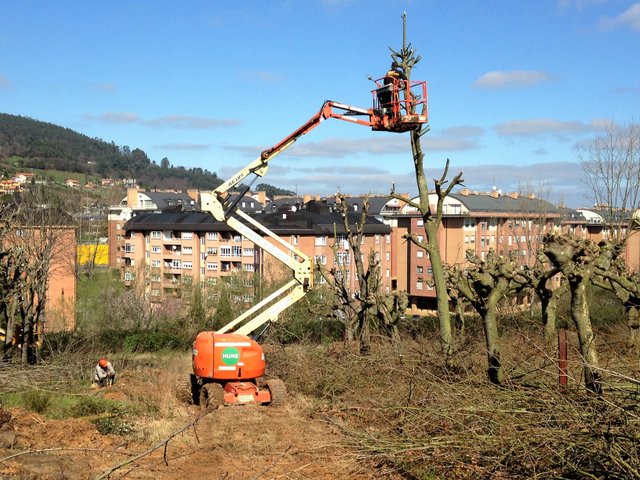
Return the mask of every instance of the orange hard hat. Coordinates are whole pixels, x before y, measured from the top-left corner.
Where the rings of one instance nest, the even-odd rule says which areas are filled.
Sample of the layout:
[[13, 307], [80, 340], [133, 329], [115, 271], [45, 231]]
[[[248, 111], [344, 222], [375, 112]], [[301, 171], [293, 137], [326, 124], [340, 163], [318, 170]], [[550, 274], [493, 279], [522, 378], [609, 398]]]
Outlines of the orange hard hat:
[[104, 368], [106, 367], [108, 362], [107, 361], [105, 358], [101, 358], [98, 363], [100, 364], [98, 365]]

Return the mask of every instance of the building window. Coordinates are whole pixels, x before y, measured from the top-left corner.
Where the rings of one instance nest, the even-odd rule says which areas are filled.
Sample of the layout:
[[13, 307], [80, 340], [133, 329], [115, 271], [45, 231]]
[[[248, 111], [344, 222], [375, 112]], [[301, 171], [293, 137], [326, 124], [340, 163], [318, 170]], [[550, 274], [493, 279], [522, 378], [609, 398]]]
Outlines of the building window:
[[238, 246], [233, 246], [232, 249], [232, 256], [236, 257], [240, 257], [242, 254], [242, 247]]
[[420, 227], [424, 226], [424, 220], [422, 219], [418, 219], [416, 223], [418, 227]]
[[147, 245], [148, 244], [150, 243], [150, 238], [147, 234], [145, 237], [145, 241]]
[[184, 246], [182, 249], [182, 253], [184, 254], [188, 254], [188, 255], [192, 254], [192, 250], [193, 250], [191, 246]]
[[319, 237], [315, 237], [315, 245], [318, 246], [323, 246], [327, 245], [327, 236], [317, 236]]
[[346, 252], [337, 252], [336, 257], [336, 263], [339, 265], [349, 265], [350, 263], [350, 254]]
[[181, 267], [181, 261], [176, 259], [173, 259], [171, 262], [171, 268], [174, 269], [180, 269]]
[[247, 272], [253, 272], [254, 270], [254, 265], [252, 264], [243, 264], [243, 270]]
[[152, 231], [151, 234], [151, 238], [154, 239], [160, 239], [161, 237], [161, 232], [159, 231]]
[[135, 249], [133, 245], [129, 244], [125, 244], [125, 249], [124, 247], [125, 253], [134, 253]]
[[218, 253], [218, 249], [215, 247], [208, 247], [206, 251], [206, 254], [209, 255], [217, 255]]
[[225, 246], [224, 246], [220, 248], [220, 255], [223, 257], [231, 257], [231, 247]]
[[416, 287], [418, 290], [422, 290], [423, 288], [423, 283], [422, 281], [418, 281], [417, 283], [416, 281]]
[[155, 268], [160, 267], [161, 267], [161, 262], [158, 258], [158, 260], [152, 260], [151, 262], [151, 266]]
[[238, 234], [234, 234], [233, 237], [233, 241], [238, 243], [242, 242], [242, 236]]
[[124, 274], [124, 280], [126, 281], [130, 281], [134, 280], [134, 275], [132, 272], [126, 271]]
[[182, 262], [182, 268], [185, 269], [192, 269], [192, 262]]
[[292, 235], [290, 238], [290, 243], [293, 245], [298, 245], [299, 236], [297, 235]]
[[316, 255], [315, 257], [316, 263], [320, 264], [321, 265], [326, 265], [327, 263], [327, 257], [324, 255]]
[[186, 240], [192, 240], [193, 238], [193, 233], [191, 232], [181, 232], [180, 237], [181, 239]]
[[254, 255], [254, 249], [252, 248], [244, 248], [243, 251], [243, 256], [248, 257], [253, 257]]
[[207, 262], [206, 266], [207, 270], [212, 271], [217, 271], [218, 269], [218, 263], [212, 262]]
[[416, 269], [416, 273], [420, 275], [423, 274], [423, 266], [417, 266]]
[[418, 250], [417, 253], [417, 258], [422, 258], [424, 257], [424, 253], [423, 250]]
[[207, 239], [210, 240], [218, 240], [218, 232], [207, 232]]
[[375, 236], [375, 243], [378, 244], [380, 243], [380, 236], [381, 235], [377, 234]]
[[417, 238], [418, 242], [422, 242], [420, 243], [424, 242], [424, 236], [422, 235], [418, 235]]
[[385, 238], [386, 244], [390, 244], [391, 242], [391, 235], [386, 235], [386, 240]]
[[386, 260], [389, 261], [390, 261], [390, 252], [386, 252]]

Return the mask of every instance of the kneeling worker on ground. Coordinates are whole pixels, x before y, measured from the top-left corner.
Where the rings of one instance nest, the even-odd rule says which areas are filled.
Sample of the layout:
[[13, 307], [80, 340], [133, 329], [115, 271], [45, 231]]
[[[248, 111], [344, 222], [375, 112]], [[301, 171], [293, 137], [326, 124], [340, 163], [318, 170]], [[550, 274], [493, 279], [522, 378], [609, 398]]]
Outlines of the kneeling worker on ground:
[[108, 385], [113, 385], [115, 382], [115, 371], [111, 363], [104, 358], [101, 358], [95, 368], [93, 376], [93, 381], [94, 385], [102, 388]]

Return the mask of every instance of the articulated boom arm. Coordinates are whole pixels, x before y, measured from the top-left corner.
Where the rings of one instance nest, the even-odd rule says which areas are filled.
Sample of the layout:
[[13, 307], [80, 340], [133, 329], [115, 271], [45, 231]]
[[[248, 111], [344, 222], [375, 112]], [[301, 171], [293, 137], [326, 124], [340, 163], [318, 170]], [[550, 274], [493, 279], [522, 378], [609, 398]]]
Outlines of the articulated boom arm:
[[[370, 127], [374, 130], [401, 132], [416, 128], [427, 121], [426, 114], [421, 116], [411, 115], [402, 116], [399, 112], [399, 107], [391, 114], [383, 112], [378, 108], [364, 109], [326, 100], [320, 110], [303, 125], [272, 147], [263, 151], [260, 156], [210, 193], [202, 193], [202, 209], [211, 213], [215, 219], [225, 223], [266, 252], [272, 255], [290, 268], [294, 279], [216, 332], [221, 334], [233, 329], [239, 334], [247, 335], [267, 322], [277, 320], [279, 314], [304, 296], [313, 285], [313, 262], [308, 256], [296, 249], [241, 210], [236, 206], [255, 179], [266, 174], [269, 160], [293, 145], [300, 137], [315, 128], [325, 119], [334, 118]], [[255, 176], [245, 191], [239, 194], [233, 202], [228, 202], [231, 192], [251, 174]], [[251, 225], [273, 240], [275, 244], [256, 232], [249, 225]], [[426, 84], [419, 82], [423, 87], [426, 100]], [[378, 94], [378, 89], [373, 91], [374, 96]], [[399, 87], [395, 86], [396, 96]]]

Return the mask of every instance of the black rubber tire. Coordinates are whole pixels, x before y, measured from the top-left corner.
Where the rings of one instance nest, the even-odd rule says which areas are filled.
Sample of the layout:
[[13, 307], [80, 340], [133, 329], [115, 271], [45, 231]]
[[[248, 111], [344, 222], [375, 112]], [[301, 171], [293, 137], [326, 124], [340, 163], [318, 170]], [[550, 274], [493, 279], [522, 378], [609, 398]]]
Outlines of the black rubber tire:
[[286, 401], [287, 394], [285, 385], [283, 381], [279, 379], [270, 379], [265, 382], [265, 386], [269, 391], [271, 395], [271, 400], [268, 406], [276, 407], [284, 405]]
[[179, 401], [183, 403], [190, 404], [194, 404], [193, 398], [191, 382], [188, 380], [179, 381], [176, 387], [176, 396]]
[[200, 392], [199, 403], [201, 407], [206, 408], [217, 408], [225, 405], [224, 395], [225, 393], [223, 388], [221, 384], [215, 383], [207, 383], [201, 387]]

